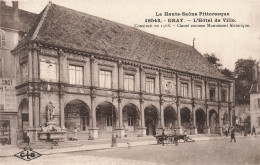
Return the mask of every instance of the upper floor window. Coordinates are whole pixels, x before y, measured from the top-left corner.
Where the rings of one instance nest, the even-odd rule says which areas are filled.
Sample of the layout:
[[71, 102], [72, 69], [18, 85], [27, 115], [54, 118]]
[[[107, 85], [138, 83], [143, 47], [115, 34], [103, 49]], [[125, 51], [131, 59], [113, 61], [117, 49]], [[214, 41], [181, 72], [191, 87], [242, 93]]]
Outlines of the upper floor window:
[[124, 75], [124, 89], [127, 91], [134, 91], [134, 76], [132, 75]]
[[4, 92], [3, 88], [0, 88], [0, 110], [3, 110], [4, 108], [4, 100], [5, 96], [4, 98]]
[[0, 38], [1, 44], [0, 42], [0, 47], [3, 48], [6, 46], [6, 39], [5, 32], [4, 31], [0, 29]]
[[200, 86], [196, 86], [195, 97], [199, 99], [202, 99], [202, 87]]
[[223, 102], [227, 101], [226, 96], [227, 98], [227, 91], [226, 90], [222, 90], [221, 93], [221, 101], [223, 101]]
[[187, 97], [188, 95], [188, 84], [186, 83], [181, 83], [181, 96], [183, 97]]
[[69, 66], [69, 82], [70, 84], [83, 85], [83, 68], [82, 66], [70, 65]]
[[260, 98], [256, 99], [258, 100], [258, 108], [260, 108]]
[[[57, 66], [57, 62], [45, 59], [40, 59], [40, 78], [46, 81], [57, 81], [58, 79]], [[26, 69], [28, 70], [28, 66]]]
[[3, 76], [3, 62], [1, 61], [3, 61], [1, 57], [0, 59], [0, 78], [4, 77]]
[[110, 71], [100, 70], [99, 73], [99, 86], [103, 88], [112, 88], [112, 72]]
[[153, 78], [146, 78], [146, 92], [149, 93], [154, 93], [155, 91], [155, 79]]
[[215, 100], [215, 88], [210, 88], [210, 100]]

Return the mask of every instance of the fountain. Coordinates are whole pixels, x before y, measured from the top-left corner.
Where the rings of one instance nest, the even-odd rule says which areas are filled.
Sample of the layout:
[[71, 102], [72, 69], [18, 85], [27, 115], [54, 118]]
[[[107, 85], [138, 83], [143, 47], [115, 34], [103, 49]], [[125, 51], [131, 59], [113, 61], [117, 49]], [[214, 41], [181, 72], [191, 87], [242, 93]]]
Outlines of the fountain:
[[53, 120], [54, 108], [55, 108], [52, 103], [53, 102], [49, 102], [47, 106], [46, 105], [47, 118], [46, 127], [42, 126], [41, 127], [41, 131], [38, 132], [39, 138], [39, 140], [54, 141], [62, 141], [66, 140], [66, 131], [62, 131], [62, 129], [60, 127], [56, 126], [56, 122]]

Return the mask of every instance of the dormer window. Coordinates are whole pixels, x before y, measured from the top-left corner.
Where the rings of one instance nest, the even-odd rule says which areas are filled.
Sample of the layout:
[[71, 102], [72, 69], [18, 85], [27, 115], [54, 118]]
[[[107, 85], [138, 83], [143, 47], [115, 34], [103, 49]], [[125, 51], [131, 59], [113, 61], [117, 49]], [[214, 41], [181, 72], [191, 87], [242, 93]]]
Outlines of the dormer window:
[[0, 42], [1, 40], [0, 44], [0, 48], [4, 48], [6, 45], [6, 38], [5, 33], [1, 28], [0, 30]]

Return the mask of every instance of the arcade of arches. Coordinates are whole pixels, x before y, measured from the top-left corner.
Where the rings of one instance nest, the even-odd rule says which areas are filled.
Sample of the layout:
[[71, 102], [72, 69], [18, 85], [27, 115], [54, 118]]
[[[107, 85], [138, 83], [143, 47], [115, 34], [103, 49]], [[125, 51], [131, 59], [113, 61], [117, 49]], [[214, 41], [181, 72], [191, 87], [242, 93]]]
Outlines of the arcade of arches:
[[[98, 129], [98, 138], [110, 138], [112, 133], [120, 129], [124, 129], [125, 136], [130, 137], [135, 137], [139, 135], [140, 128], [142, 128], [142, 114], [136, 105], [128, 103], [122, 107], [122, 119], [120, 119], [120, 113], [112, 103], [108, 102], [102, 102], [96, 106], [94, 115], [96, 116], [95, 121], [92, 117], [93, 112], [91, 112], [90, 107], [84, 102], [80, 100], [73, 100], [68, 102], [64, 108], [64, 125], [67, 131], [68, 137], [73, 135], [73, 131], [76, 127], [78, 131], [78, 139], [88, 139], [90, 135], [90, 131], [94, 126], [93, 122], [95, 122], [95, 127]], [[178, 129], [185, 130], [189, 133], [193, 134], [192, 129], [196, 128], [195, 133], [202, 134], [210, 133], [214, 134], [218, 133], [217, 126], [218, 128], [218, 113], [212, 108], [207, 115], [203, 109], [197, 109], [193, 112], [187, 107], [180, 109], [179, 112], [169, 105], [163, 109], [163, 114], [161, 115], [159, 110], [155, 106], [151, 105], [144, 108], [144, 128], [147, 136], [152, 136], [158, 133], [161, 128], [165, 128], [168, 130]], [[19, 131], [18, 139], [22, 140], [25, 136], [26, 130], [30, 125], [29, 119], [28, 100], [24, 98], [19, 105], [18, 118], [18, 133]], [[228, 114], [223, 115], [225, 122], [228, 118]], [[178, 114], [180, 119], [178, 121]]]

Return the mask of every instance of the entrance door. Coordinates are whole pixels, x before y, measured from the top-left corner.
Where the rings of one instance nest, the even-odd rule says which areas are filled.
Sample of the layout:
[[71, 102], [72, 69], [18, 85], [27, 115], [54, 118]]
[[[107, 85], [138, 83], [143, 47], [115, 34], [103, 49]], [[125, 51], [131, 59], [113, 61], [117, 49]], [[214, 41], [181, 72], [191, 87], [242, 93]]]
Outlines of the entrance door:
[[155, 125], [153, 121], [151, 119], [147, 119], [145, 125], [146, 123], [146, 132], [147, 136], [154, 135], [156, 135]]

